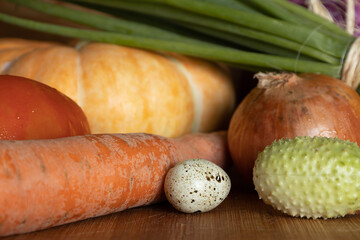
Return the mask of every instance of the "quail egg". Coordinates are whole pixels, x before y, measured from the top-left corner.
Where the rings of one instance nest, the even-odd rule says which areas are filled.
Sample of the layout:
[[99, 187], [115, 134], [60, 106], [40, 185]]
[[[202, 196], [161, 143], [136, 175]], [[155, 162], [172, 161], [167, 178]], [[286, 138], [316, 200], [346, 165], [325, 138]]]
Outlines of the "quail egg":
[[178, 210], [185, 213], [206, 212], [216, 208], [229, 194], [231, 186], [231, 182], [229, 177], [223, 169], [217, 165], [207, 160], [201, 159], [191, 159], [179, 163], [169, 170], [165, 178], [164, 187], [166, 197], [173, 207]]

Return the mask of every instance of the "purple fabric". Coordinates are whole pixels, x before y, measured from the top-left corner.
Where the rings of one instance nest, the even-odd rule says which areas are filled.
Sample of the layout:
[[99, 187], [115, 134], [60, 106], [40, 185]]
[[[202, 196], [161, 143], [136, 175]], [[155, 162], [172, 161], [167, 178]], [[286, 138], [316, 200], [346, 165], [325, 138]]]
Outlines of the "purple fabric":
[[[322, 2], [327, 9], [328, 9], [336, 23], [340, 26], [345, 29], [346, 27], [346, 8], [347, 0], [324, 0], [320, 1]], [[360, 14], [357, 14], [358, 12], [360, 13], [360, 0], [356, 0], [355, 3], [355, 30], [354, 35], [356, 36], [360, 36]], [[307, 0], [289, 0], [289, 1], [305, 7], [308, 7]]]

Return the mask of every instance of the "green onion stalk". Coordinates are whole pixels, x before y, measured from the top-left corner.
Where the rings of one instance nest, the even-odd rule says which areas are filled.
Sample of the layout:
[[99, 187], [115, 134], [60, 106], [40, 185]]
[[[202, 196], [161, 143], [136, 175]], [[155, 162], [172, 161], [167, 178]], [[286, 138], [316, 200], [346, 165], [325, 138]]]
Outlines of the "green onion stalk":
[[83, 0], [61, 1], [69, 4], [37, 0], [0, 0], [10, 2], [30, 8], [34, 10], [79, 24], [85, 27], [72, 27], [27, 19], [0, 12], [0, 21], [30, 29], [70, 37], [92, 41], [116, 44], [150, 50], [174, 52], [186, 55], [224, 63], [241, 69], [255, 71], [286, 71], [298, 73], [316, 73], [328, 75], [342, 80], [360, 93], [360, 40], [332, 22], [302, 7], [285, 0], [139, 0]]

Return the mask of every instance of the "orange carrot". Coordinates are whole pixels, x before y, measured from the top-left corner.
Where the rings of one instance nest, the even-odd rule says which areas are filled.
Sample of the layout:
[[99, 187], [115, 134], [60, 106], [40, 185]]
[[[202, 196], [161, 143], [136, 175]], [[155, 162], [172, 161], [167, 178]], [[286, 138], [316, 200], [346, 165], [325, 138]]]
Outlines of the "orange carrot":
[[228, 158], [226, 138], [226, 132], [217, 132], [209, 134], [191, 134], [178, 139], [172, 139], [144, 133], [90, 135], [55, 139], [14, 141], [0, 141], [0, 236], [5, 236], [39, 230], [88, 218], [107, 214], [134, 207], [147, 205], [164, 199], [163, 182], [166, 174], [170, 167], [183, 160], [194, 158], [204, 158], [224, 167]]

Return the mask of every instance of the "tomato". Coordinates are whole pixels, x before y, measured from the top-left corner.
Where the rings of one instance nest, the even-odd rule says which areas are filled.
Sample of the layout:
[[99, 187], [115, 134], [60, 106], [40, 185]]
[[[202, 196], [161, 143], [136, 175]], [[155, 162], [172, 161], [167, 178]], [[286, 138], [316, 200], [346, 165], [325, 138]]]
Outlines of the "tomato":
[[46, 139], [82, 135], [90, 133], [90, 127], [84, 112], [74, 101], [57, 90], [45, 84], [23, 77], [7, 75], [0, 75], [0, 140], [15, 140], [38, 139]]

